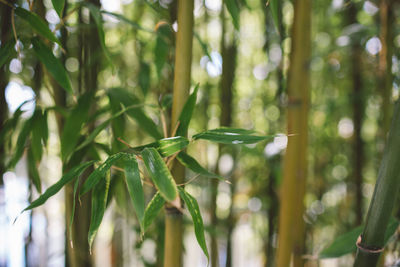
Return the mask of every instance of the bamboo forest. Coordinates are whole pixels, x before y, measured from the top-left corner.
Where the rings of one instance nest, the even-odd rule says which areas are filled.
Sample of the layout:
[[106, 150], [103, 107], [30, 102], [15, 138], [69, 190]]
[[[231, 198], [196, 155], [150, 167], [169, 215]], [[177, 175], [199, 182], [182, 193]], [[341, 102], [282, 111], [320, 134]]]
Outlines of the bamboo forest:
[[336, 267], [400, 267], [400, 112], [400, 0], [25, 0], [0, 0], [0, 267]]

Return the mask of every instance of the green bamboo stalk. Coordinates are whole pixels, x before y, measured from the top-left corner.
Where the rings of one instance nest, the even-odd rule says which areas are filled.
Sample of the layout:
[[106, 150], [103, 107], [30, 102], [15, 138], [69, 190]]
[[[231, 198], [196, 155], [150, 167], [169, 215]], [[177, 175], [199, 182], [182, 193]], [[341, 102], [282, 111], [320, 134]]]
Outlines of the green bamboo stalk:
[[376, 266], [384, 245], [384, 236], [394, 205], [396, 201], [400, 186], [400, 164], [397, 163], [400, 156], [400, 103], [398, 100], [395, 105], [395, 109], [389, 134], [383, 157], [378, 174], [378, 178], [368, 212], [365, 227], [358, 246], [355, 263], [354, 264], [355, 267], [369, 267]]
[[[173, 101], [171, 117], [171, 132], [175, 129], [182, 109], [189, 93], [191, 74], [192, 50], [193, 28], [193, 18], [194, 0], [178, 0], [178, 29], [176, 41], [175, 66], [174, 73]], [[164, 267], [177, 267], [182, 266], [183, 234], [182, 213], [177, 209], [167, 204], [165, 208], [165, 226], [164, 261]], [[172, 170], [172, 174], [177, 184], [183, 183], [185, 176], [185, 169], [179, 162], [175, 162]]]

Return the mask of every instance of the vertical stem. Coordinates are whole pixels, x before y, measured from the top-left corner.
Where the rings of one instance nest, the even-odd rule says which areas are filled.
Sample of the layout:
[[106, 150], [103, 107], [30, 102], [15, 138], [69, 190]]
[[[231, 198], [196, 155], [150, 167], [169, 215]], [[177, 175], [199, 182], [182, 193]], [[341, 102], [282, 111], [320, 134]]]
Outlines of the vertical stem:
[[[189, 94], [191, 75], [192, 49], [193, 27], [193, 18], [194, 0], [178, 0], [178, 28], [176, 44], [173, 96], [173, 101], [171, 119], [171, 130], [175, 129], [179, 116]], [[182, 223], [182, 214], [179, 210], [167, 204], [165, 208], [165, 235], [164, 258], [164, 267], [177, 267], [182, 266], [183, 230]], [[176, 161], [172, 169], [172, 174], [177, 184], [183, 183], [185, 176], [185, 170], [183, 166]]]
[[294, 18], [292, 32], [292, 47], [290, 57], [290, 66], [288, 76], [288, 100], [287, 123], [288, 134], [296, 134], [288, 138], [288, 144], [284, 160], [283, 180], [280, 193], [281, 203], [279, 215], [279, 244], [277, 252], [277, 267], [288, 267], [290, 263], [292, 251], [294, 254], [294, 266], [302, 266], [303, 261], [302, 256], [304, 249], [304, 222], [303, 218], [304, 206], [303, 200], [305, 192], [307, 171], [308, 117], [309, 99], [309, 89], [310, 85], [309, 74], [309, 68], [311, 49], [311, 0], [295, 0], [294, 5]]

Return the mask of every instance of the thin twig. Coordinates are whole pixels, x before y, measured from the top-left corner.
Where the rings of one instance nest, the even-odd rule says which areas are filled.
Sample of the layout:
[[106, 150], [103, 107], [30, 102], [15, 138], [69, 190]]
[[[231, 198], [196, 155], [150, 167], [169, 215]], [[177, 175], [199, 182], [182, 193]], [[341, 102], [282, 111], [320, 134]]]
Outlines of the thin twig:
[[22, 62], [20, 48], [18, 41], [15, 25], [14, 14], [14, 9], [12, 9], [11, 16], [11, 21], [13, 32], [13, 34], [14, 36], [17, 49], [18, 57], [19, 61]]
[[161, 109], [161, 123], [162, 121], [163, 130], [164, 138], [167, 138], [168, 136], [166, 121], [165, 115], [163, 109]]
[[196, 175], [190, 179], [186, 182], [181, 184], [178, 184], [178, 186], [183, 186], [188, 184], [192, 182], [200, 176], [200, 174], [198, 174]]
[[176, 157], [180, 151], [176, 153], [170, 157], [168, 159], [166, 163], [167, 166], [169, 169], [170, 165]]
[[134, 148], [132, 146], [127, 143], [127, 142], [122, 139], [122, 138], [119, 137], [116, 139], [125, 145], [130, 148]]
[[176, 133], [180, 124], [180, 121], [177, 121], [176, 125], [171, 135], [172, 137], [175, 136]]
[[65, 25], [66, 20], [81, 6], [78, 5], [69, 12], [62, 18], [60, 18], [60, 20], [59, 25], [58, 23], [53, 31], [54, 32], [55, 32], [60, 29], [63, 25]]

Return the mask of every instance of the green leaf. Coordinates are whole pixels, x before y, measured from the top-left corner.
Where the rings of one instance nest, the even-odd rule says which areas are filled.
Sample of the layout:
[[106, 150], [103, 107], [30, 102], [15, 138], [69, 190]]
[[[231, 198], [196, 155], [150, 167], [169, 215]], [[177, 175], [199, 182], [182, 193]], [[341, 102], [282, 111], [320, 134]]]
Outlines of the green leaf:
[[251, 144], [259, 142], [268, 139], [275, 137], [272, 135], [268, 136], [264, 136], [252, 135], [256, 132], [250, 130], [231, 128], [222, 127], [217, 129], [209, 130], [196, 134], [193, 137], [194, 140], [201, 139], [207, 140], [219, 143], [228, 144]]
[[186, 153], [182, 151], [177, 156], [177, 158], [182, 165], [188, 168], [194, 172], [207, 177], [216, 178], [222, 181], [226, 181], [224, 178], [216, 174], [210, 172], [203, 167], [192, 157]]
[[224, 3], [225, 3], [229, 13], [231, 16], [233, 20], [233, 23], [236, 29], [239, 30], [240, 26], [240, 10], [236, 0], [225, 0]]
[[144, 163], [149, 174], [151, 178], [158, 190], [160, 190], [161, 195], [168, 201], [171, 202], [175, 200], [177, 196], [177, 187], [173, 178], [168, 168], [159, 153], [155, 148], [145, 148], [141, 153]]
[[94, 170], [86, 180], [83, 185], [81, 189], [80, 195], [84, 195], [86, 193], [96, 185], [100, 180], [106, 176], [106, 174], [113, 164], [115, 162], [121, 158], [122, 157], [126, 156], [126, 153], [121, 152], [116, 154], [115, 154], [108, 157], [105, 162], [102, 163], [99, 167]]
[[39, 193], [40, 194], [42, 193], [41, 186], [41, 182], [39, 173], [37, 169], [36, 161], [34, 157], [32, 149], [29, 149], [28, 152], [28, 168], [29, 178], [31, 178], [34, 186]]
[[46, 145], [48, 137], [47, 113], [46, 111], [39, 108], [36, 108], [36, 109], [33, 115], [32, 126], [32, 130], [31, 147], [34, 158], [37, 163], [41, 160], [43, 151], [43, 147]]
[[196, 104], [197, 96], [199, 85], [197, 84], [193, 92], [188, 98], [183, 108], [179, 117], [179, 125], [176, 134], [178, 136], [186, 136], [187, 134], [188, 129], [193, 113]]
[[129, 193], [141, 227], [143, 230], [143, 226], [145, 207], [144, 193], [143, 191], [142, 182], [140, 176], [139, 167], [135, 155], [128, 155], [125, 159], [123, 164], [125, 173], [125, 179]]
[[[331, 245], [322, 250], [319, 254], [319, 259], [328, 258], [334, 258], [342, 256], [356, 251], [357, 247], [356, 246], [356, 242], [358, 238], [362, 233], [364, 226], [359, 226], [344, 234], [339, 236], [333, 241]], [[399, 221], [392, 217], [390, 220], [389, 224], [385, 233], [385, 245], [389, 241], [390, 237], [394, 234], [399, 225]]]
[[15, 129], [22, 114], [23, 113], [22, 108], [26, 103], [31, 102], [29, 101], [24, 101], [15, 111], [13, 114], [13, 116], [5, 121], [0, 132], [0, 144], [6, 145], [5, 144], [7, 140], [8, 142], [11, 138], [8, 137], [10, 133], [12, 133]]
[[198, 41], [199, 42], [204, 54], [207, 56], [210, 61], [213, 61], [209, 52], [209, 48], [207, 44], [208, 43], [206, 43], [201, 39], [200, 35], [196, 32], [193, 32], [194, 36]]
[[63, 175], [59, 181], [51, 186], [41, 195], [26, 208], [23, 211], [29, 210], [37, 207], [45, 203], [49, 198], [57, 193], [66, 184], [77, 177], [79, 177], [88, 167], [92, 165], [95, 161], [90, 161], [81, 164], [73, 168], [67, 173]]
[[140, 88], [142, 89], [143, 95], [147, 95], [149, 87], [150, 87], [150, 68], [149, 64], [145, 63], [146, 62], [141, 62], [140, 67], [138, 81]]
[[130, 25], [136, 29], [141, 30], [152, 33], [154, 33], [154, 31], [144, 28], [142, 26], [135, 22], [123, 16], [123, 15], [111, 12], [102, 10], [101, 13], [109, 15], [114, 17]]
[[154, 58], [158, 77], [160, 80], [161, 76], [162, 70], [164, 66], [167, 61], [169, 52], [169, 41], [168, 41], [170, 33], [169, 27], [170, 27], [167, 23], [163, 23], [157, 28], [157, 32], [156, 43], [154, 49]]
[[204, 227], [203, 222], [200, 211], [199, 206], [195, 198], [181, 188], [179, 188], [179, 193], [181, 198], [182, 198], [186, 205], [191, 215], [194, 225], [195, 234], [199, 245], [203, 251], [209, 261], [209, 255], [207, 249], [204, 232]]
[[157, 192], [149, 203], [145, 211], [144, 216], [143, 229], [143, 233], [146, 231], [153, 221], [163, 206], [164, 206], [165, 202], [164, 198], [161, 196], [159, 192]]
[[125, 108], [120, 111], [116, 113], [108, 119], [95, 128], [89, 135], [76, 149], [77, 150], [79, 150], [93, 142], [99, 133], [109, 125], [111, 121], [115, 119], [124, 113], [136, 107], [127, 107], [129, 108]]
[[[157, 126], [153, 121], [153, 120], [148, 117], [141, 107], [136, 108], [128, 111], [127, 114], [130, 117], [134, 119], [143, 130], [156, 139], [160, 139], [163, 137], [159, 130]], [[141, 104], [141, 101], [132, 94], [127, 90], [122, 88], [112, 88], [107, 91], [110, 101], [112, 100], [118, 102], [127, 107], [137, 104]]]
[[74, 150], [79, 139], [82, 126], [87, 120], [89, 111], [93, 97], [93, 92], [87, 92], [79, 98], [77, 105], [73, 108], [69, 116], [66, 120], [61, 137], [61, 157], [64, 163], [69, 157]]
[[1, 45], [0, 50], [0, 68], [2, 67], [15, 52], [14, 45], [15, 47], [15, 40], [13, 39], [11, 39], [5, 43], [3, 44], [5, 45]]
[[158, 140], [155, 142], [151, 143], [141, 146], [130, 148], [129, 151], [131, 151], [135, 153], [140, 153], [146, 148], [154, 148], [158, 150], [162, 157], [167, 157], [172, 155], [180, 151], [185, 148], [189, 144], [189, 140], [187, 138], [179, 136], [174, 137], [166, 138]]
[[63, 17], [62, 15], [65, 4], [65, 0], [52, 0], [52, 4], [55, 10], [61, 19]]
[[34, 116], [32, 114], [32, 117], [25, 121], [19, 134], [16, 145], [14, 154], [7, 166], [7, 169], [11, 169], [15, 167], [15, 166], [23, 155], [25, 149], [26, 141], [31, 131], [31, 127]]
[[106, 46], [105, 41], [105, 36], [102, 17], [99, 7], [91, 3], [85, 2], [81, 3], [89, 9], [91, 15], [97, 27], [98, 35], [99, 36], [100, 44], [109, 63], [112, 64], [112, 59], [111, 61], [110, 53]]
[[109, 189], [110, 181], [110, 176], [108, 175], [100, 180], [94, 188], [93, 190], [92, 199], [91, 218], [88, 235], [89, 250], [91, 251], [92, 245], [96, 234], [99, 228], [105, 212], [108, 193]]
[[16, 7], [15, 10], [15, 14], [27, 22], [29, 26], [33, 29], [39, 34], [51, 41], [56, 43], [62, 46], [61, 42], [59, 40], [49, 28], [44, 20], [38, 16], [38, 15], [20, 7]]
[[47, 46], [38, 38], [32, 38], [32, 43], [34, 51], [39, 60], [42, 62], [48, 71], [61, 87], [65, 90], [70, 94], [73, 94], [71, 83], [67, 73], [61, 62], [55, 57], [51, 49]]
[[279, 0], [269, 0], [270, 9], [275, 26], [278, 32], [279, 32], [280, 27], [279, 14]]
[[76, 200], [76, 196], [78, 189], [80, 181], [80, 177], [78, 176], [75, 181], [73, 193], [73, 201], [72, 206], [70, 219], [69, 226], [69, 238], [71, 243], [71, 247], [73, 247], [73, 228], [72, 228], [75, 215]]

